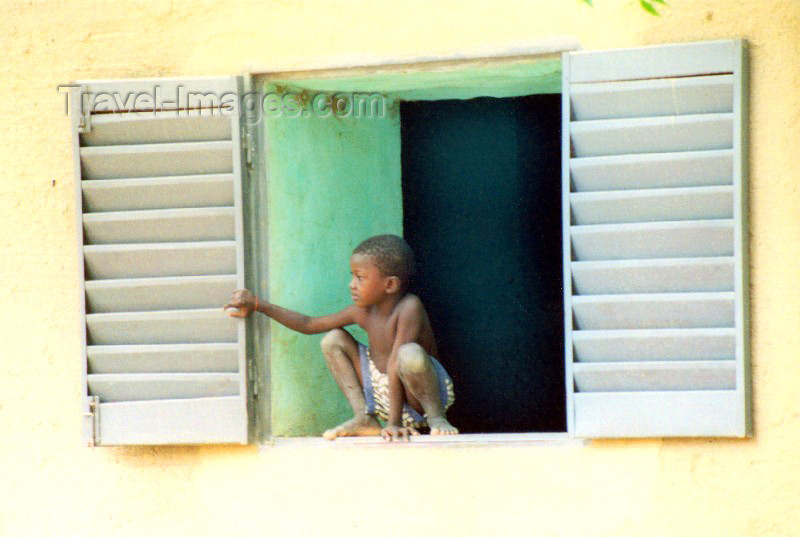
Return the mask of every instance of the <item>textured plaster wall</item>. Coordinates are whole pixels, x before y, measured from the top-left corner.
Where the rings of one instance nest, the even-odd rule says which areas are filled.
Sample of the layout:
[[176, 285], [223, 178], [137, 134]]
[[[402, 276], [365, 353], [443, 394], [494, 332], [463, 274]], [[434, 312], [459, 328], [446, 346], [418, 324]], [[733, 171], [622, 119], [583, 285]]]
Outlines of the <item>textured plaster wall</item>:
[[[575, 0], [528, 2], [502, 1], [394, 2], [91, 2], [1, 2], [0, 45], [6, 60], [0, 64], [0, 319], [0, 470], [0, 534], [5, 536], [278, 535], [384, 534], [595, 536], [791, 536], [800, 528], [800, 478], [798, 397], [800, 215], [796, 150], [800, 143], [800, 5], [793, 1], [672, 0], [659, 19], [645, 14], [628, 0], [596, 0], [594, 10]], [[238, 73], [256, 64], [296, 70], [332, 57], [370, 52], [374, 56], [429, 54], [513, 43], [556, 34], [576, 36], [587, 50], [717, 38], [743, 37], [751, 41], [751, 142], [752, 348], [756, 436], [749, 440], [685, 440], [605, 441], [579, 445], [538, 445], [511, 447], [276, 447], [259, 452], [255, 447], [185, 447], [89, 449], [80, 446], [81, 406], [72, 161], [68, 126], [56, 85], [74, 79]]]

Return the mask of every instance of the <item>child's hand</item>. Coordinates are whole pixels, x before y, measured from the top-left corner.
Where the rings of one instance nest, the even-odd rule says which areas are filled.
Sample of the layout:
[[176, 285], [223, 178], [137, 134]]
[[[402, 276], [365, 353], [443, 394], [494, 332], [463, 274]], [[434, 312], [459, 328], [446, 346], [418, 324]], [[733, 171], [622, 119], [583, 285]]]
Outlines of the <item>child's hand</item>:
[[381, 435], [385, 441], [399, 441], [401, 440], [407, 442], [410, 440], [410, 436], [415, 436], [420, 434], [415, 428], [388, 425], [381, 430]]
[[258, 300], [256, 296], [250, 291], [246, 289], [234, 291], [228, 304], [223, 307], [229, 315], [233, 317], [246, 317], [257, 308]]

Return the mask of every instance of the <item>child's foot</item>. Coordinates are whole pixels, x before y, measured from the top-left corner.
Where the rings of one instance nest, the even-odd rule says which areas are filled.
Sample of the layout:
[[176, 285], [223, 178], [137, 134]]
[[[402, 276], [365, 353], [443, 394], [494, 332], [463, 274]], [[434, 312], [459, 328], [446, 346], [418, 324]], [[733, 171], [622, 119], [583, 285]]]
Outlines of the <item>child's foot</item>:
[[364, 415], [355, 417], [350, 420], [345, 422], [334, 428], [328, 430], [323, 433], [323, 437], [329, 440], [333, 440], [338, 437], [353, 436], [373, 436], [380, 435], [381, 427], [377, 419], [370, 415]]
[[431, 435], [454, 435], [459, 433], [458, 429], [452, 425], [443, 417], [428, 417], [427, 420]]

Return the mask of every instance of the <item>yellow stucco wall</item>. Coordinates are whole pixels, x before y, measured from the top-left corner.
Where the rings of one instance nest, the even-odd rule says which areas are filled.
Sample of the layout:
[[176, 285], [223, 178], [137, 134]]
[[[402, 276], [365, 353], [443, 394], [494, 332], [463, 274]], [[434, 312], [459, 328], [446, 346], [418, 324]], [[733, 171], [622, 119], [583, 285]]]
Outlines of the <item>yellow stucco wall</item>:
[[[239, 2], [42, 2], [0, 1], [0, 141], [0, 516], [2, 536], [233, 535], [363, 535], [716, 536], [798, 535], [800, 531], [800, 426], [798, 396], [800, 319], [800, 192], [796, 151], [800, 144], [800, 4], [794, 1], [672, 0], [659, 19], [645, 14], [630, 0], [596, 0], [594, 10], [575, 0], [524, 2], [501, 0], [319, 2], [303, 1]], [[80, 441], [81, 403], [72, 162], [69, 129], [57, 85], [74, 79], [234, 74], [256, 64], [295, 70], [334, 56], [370, 51], [374, 55], [431, 54], [527, 41], [555, 34], [576, 36], [587, 50], [741, 36], [751, 43], [751, 177], [752, 351], [756, 437], [748, 440], [686, 440], [606, 441], [577, 445], [537, 445], [514, 447], [285, 446], [261, 451], [253, 447], [83, 448]]]

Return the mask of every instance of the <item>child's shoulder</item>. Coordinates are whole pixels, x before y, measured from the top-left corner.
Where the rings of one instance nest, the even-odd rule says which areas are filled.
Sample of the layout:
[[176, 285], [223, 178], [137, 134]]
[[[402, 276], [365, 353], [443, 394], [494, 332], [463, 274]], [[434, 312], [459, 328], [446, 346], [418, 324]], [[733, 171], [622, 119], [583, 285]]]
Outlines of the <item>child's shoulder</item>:
[[424, 311], [424, 306], [420, 298], [416, 295], [412, 293], [406, 293], [397, 305], [396, 310], [400, 313], [412, 313], [420, 311]]

